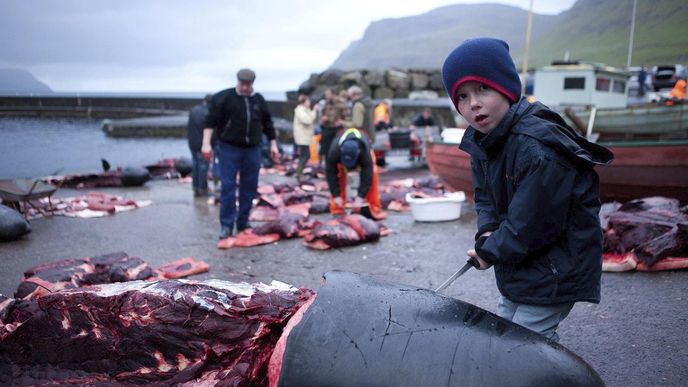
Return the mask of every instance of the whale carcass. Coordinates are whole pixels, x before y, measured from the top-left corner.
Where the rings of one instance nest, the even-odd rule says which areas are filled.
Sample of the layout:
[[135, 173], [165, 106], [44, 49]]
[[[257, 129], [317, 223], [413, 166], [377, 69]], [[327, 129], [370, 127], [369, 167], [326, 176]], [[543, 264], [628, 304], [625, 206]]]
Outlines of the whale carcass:
[[353, 273], [331, 272], [326, 274], [324, 284], [300, 318], [291, 319], [270, 362], [270, 386], [436, 386], [603, 386], [603, 382], [595, 370], [579, 357], [562, 346], [540, 335], [473, 305], [420, 288], [382, 283]]

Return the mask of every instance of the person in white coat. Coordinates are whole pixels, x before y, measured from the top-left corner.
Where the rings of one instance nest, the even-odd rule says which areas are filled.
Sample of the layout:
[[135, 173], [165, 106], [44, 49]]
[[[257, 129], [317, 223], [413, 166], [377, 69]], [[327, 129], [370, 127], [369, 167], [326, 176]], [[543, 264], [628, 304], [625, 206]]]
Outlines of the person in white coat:
[[299, 182], [301, 179], [301, 175], [310, 155], [310, 151], [309, 147], [313, 140], [314, 132], [314, 125], [317, 114], [317, 108], [312, 110], [310, 98], [306, 95], [300, 94], [298, 98], [298, 104], [294, 110], [293, 129], [294, 143], [299, 156], [298, 166], [296, 172], [296, 177]]

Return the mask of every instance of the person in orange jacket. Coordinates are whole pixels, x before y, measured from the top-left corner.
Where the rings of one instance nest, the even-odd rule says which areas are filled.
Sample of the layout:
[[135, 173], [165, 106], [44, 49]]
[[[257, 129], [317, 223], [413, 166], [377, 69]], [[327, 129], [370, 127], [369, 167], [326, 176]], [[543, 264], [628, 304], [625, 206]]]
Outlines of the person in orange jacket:
[[391, 122], [391, 109], [392, 103], [390, 99], [385, 99], [374, 108], [373, 115], [373, 122], [377, 131], [380, 131], [392, 128], [393, 126]]
[[358, 189], [358, 194], [353, 201], [352, 208], [361, 208], [361, 214], [373, 219], [383, 218], [379, 189], [378, 175], [375, 156], [369, 144], [369, 140], [366, 134], [355, 128], [350, 128], [343, 132], [332, 144], [326, 159], [326, 175], [331, 195], [330, 202], [330, 212], [334, 215], [344, 215], [347, 201], [346, 192], [347, 172], [353, 170], [360, 169], [360, 181]]
[[676, 83], [672, 89], [669, 94], [669, 99], [667, 102], [668, 105], [672, 105], [677, 102], [682, 103], [686, 98], [686, 80], [680, 78]]

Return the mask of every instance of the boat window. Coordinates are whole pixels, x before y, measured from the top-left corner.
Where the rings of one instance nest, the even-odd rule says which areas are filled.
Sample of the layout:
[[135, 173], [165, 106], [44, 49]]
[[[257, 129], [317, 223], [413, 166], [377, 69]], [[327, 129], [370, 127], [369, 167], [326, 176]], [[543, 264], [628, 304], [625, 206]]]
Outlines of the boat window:
[[626, 82], [625, 81], [615, 80], [613, 82], [612, 91], [616, 93], [625, 93], [626, 86]]
[[585, 77], [565, 77], [564, 80], [564, 88], [565, 90], [570, 89], [585, 89]]
[[600, 91], [607, 91], [607, 93], [610, 89], [610, 80], [611, 79], [607, 78], [598, 77], [597, 79], [596, 77], [596, 85], [595, 90]]

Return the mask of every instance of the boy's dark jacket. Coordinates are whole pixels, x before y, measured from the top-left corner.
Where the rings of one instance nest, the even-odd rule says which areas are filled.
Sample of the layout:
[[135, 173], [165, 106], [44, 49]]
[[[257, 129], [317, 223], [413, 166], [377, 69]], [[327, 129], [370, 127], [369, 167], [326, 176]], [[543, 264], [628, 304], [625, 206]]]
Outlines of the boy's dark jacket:
[[206, 121], [206, 128], [214, 128], [220, 140], [241, 147], [252, 147], [259, 144], [263, 133], [271, 140], [275, 139], [275, 130], [267, 104], [261, 94], [255, 93], [249, 96], [239, 96], [234, 87], [219, 92], [215, 94], [210, 104], [209, 111]]
[[[531, 103], [524, 98], [512, 105], [501, 122], [486, 136], [469, 126], [459, 147], [471, 155], [475, 205], [478, 216], [478, 229], [476, 247], [479, 256], [494, 266], [498, 289], [507, 299], [517, 302], [542, 305], [578, 301], [600, 302], [600, 288], [602, 244], [602, 232], [598, 216], [600, 207], [598, 174], [593, 170], [594, 164], [609, 164], [613, 158], [612, 152], [603, 147], [589, 142], [571, 129], [560, 116], [539, 102]], [[493, 231], [488, 237], [480, 236], [487, 231]]]

